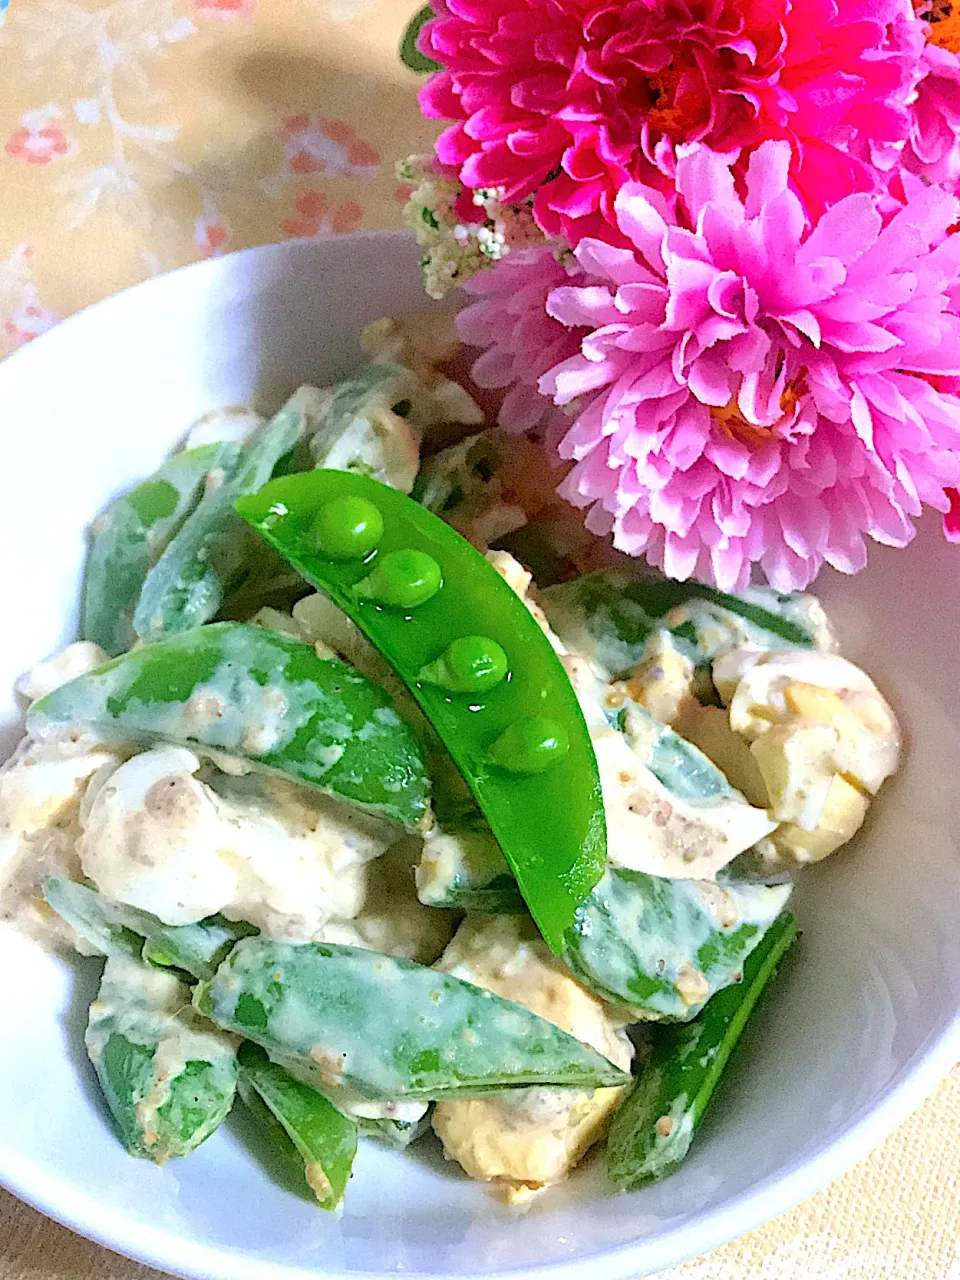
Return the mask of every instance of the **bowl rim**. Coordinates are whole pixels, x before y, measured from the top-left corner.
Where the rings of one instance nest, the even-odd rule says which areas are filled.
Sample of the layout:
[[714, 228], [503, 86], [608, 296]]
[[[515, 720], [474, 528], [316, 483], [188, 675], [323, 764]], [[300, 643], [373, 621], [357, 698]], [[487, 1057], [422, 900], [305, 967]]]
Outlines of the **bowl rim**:
[[[710, 1251], [753, 1230], [805, 1200], [871, 1152], [934, 1092], [960, 1057], [960, 1007], [945, 1026], [916, 1050], [908, 1063], [872, 1104], [854, 1115], [812, 1156], [797, 1158], [784, 1169], [725, 1204], [685, 1224], [669, 1226], [632, 1242], [555, 1263], [488, 1272], [429, 1273], [429, 1280], [526, 1280], [634, 1280]], [[135, 1261], [193, 1280], [383, 1280], [384, 1272], [327, 1270], [272, 1262], [248, 1253], [182, 1239], [166, 1230], [132, 1222], [123, 1212], [108, 1208], [56, 1174], [46, 1172], [5, 1143], [0, 1134], [0, 1185], [26, 1204], [82, 1236]], [[184, 266], [140, 282], [84, 308], [0, 362], [3, 366], [44, 365], [49, 350], [66, 339], [93, 313], [126, 303], [130, 295], [171, 287], [168, 282], [186, 272], [230, 278], [240, 260], [313, 256], [319, 247], [316, 241], [289, 241], [250, 248]], [[363, 232], [337, 238], [351, 241], [413, 239], [409, 232]]]

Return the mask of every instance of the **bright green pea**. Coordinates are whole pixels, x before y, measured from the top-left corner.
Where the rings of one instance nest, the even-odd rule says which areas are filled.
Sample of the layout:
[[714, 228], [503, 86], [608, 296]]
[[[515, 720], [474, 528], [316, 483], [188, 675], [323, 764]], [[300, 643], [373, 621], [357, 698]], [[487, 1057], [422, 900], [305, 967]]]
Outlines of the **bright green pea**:
[[537, 773], [545, 771], [564, 757], [569, 749], [569, 741], [566, 731], [559, 723], [545, 716], [533, 716], [519, 720], [508, 727], [490, 747], [490, 758], [498, 766], [512, 773]]
[[313, 525], [318, 549], [331, 560], [340, 561], [364, 558], [379, 544], [384, 532], [384, 523], [381, 513], [373, 503], [357, 495], [344, 495], [328, 502], [319, 511]]
[[508, 661], [504, 649], [491, 638], [480, 635], [471, 635], [455, 639], [436, 660], [422, 668], [418, 679], [455, 693], [478, 693], [487, 691], [503, 681], [508, 673]]
[[356, 586], [357, 596], [392, 607], [406, 609], [418, 607], [433, 597], [442, 587], [442, 573], [439, 563], [427, 553], [414, 549], [401, 549], [384, 554], [375, 564], [371, 573]]

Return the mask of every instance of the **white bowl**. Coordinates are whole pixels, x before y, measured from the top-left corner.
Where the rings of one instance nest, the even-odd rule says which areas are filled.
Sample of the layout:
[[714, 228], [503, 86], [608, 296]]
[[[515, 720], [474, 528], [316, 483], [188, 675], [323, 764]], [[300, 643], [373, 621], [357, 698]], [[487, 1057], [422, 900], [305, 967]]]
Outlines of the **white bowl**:
[[[818, 587], [852, 655], [876, 677], [903, 719], [909, 749], [904, 770], [884, 791], [856, 848], [803, 878], [796, 899], [803, 941], [754, 1025], [686, 1166], [659, 1186], [625, 1197], [611, 1192], [596, 1159], [520, 1217], [442, 1160], [430, 1140], [401, 1156], [364, 1144], [341, 1218], [328, 1215], [276, 1186], [246, 1146], [234, 1118], [193, 1156], [161, 1169], [127, 1158], [109, 1127], [82, 1049], [82, 1029], [97, 967], [54, 960], [8, 931], [0, 934], [3, 1016], [0, 1034], [0, 1183], [46, 1213], [100, 1242], [157, 1267], [208, 1280], [385, 1276], [628, 1280], [734, 1237], [811, 1193], [876, 1144], [922, 1100], [960, 1055], [960, 779], [956, 707], [960, 675], [958, 557], [931, 520], [908, 551], [873, 550], [869, 569], [853, 580], [825, 574]], [[110, 497], [150, 472], [189, 424], [212, 406], [257, 399], [271, 407], [301, 380], [325, 381], [348, 371], [360, 357], [356, 334], [367, 319], [423, 307], [413, 245], [399, 235], [271, 246], [191, 267], [132, 289], [68, 321], [0, 366], [0, 411], [3, 431], [0, 674], [0, 738], [5, 748], [15, 741], [20, 711], [5, 692], [23, 669], [73, 637], [86, 522]]]

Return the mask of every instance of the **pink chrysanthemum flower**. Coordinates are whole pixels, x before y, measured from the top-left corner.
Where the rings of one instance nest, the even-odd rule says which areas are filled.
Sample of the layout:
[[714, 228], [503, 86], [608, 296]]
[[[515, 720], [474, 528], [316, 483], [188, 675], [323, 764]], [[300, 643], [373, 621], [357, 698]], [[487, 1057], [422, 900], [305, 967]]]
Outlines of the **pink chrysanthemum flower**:
[[894, 217], [883, 218], [874, 197], [857, 193], [837, 203], [810, 229], [798, 197], [788, 188], [789, 143], [766, 143], [752, 156], [743, 200], [737, 192], [729, 160], [698, 146], [680, 158], [675, 199], [638, 184], [627, 185], [616, 199], [616, 217], [630, 250], [586, 238], [575, 253], [590, 283], [553, 289], [547, 303], [551, 316], [569, 326], [590, 327], [579, 351], [541, 378], [540, 389], [562, 403], [576, 400], [581, 412], [560, 446], [561, 456], [577, 461], [561, 491], [576, 505], [588, 508], [587, 527], [679, 579], [695, 574], [729, 590], [744, 586], [756, 561], [778, 590], [805, 587], [825, 561], [846, 573], [860, 570], [867, 559], [863, 535], [896, 547], [908, 543], [923, 503], [947, 510], [946, 488], [960, 482], [960, 397], [944, 390], [960, 372], [960, 237], [947, 234], [960, 213], [957, 198], [905, 176], [910, 199]]
[[421, 90], [424, 114], [456, 121], [437, 142], [437, 157], [470, 188], [503, 187], [508, 202], [536, 194], [535, 215], [546, 235], [562, 235], [574, 246], [585, 235], [610, 236], [617, 190], [628, 180], [656, 183], [659, 169], [672, 179], [674, 146], [696, 140], [722, 152], [754, 147], [767, 139], [788, 139], [794, 147], [794, 180], [809, 205], [817, 210], [854, 190], [874, 190], [877, 171], [860, 156], [872, 146], [904, 140], [910, 127], [907, 106], [916, 80], [919, 45], [907, 37], [919, 24], [907, 0], [436, 0], [436, 18], [421, 31], [421, 49], [444, 67]]
[[931, 43], [925, 47], [921, 60], [922, 78], [918, 84], [916, 98], [910, 108], [911, 120], [909, 139], [901, 157], [904, 167], [932, 182], [954, 189], [960, 179], [960, 58], [953, 52]]
[[548, 246], [512, 252], [493, 269], [474, 276], [465, 289], [478, 300], [458, 313], [457, 326], [461, 340], [484, 351], [472, 366], [471, 375], [478, 387], [508, 391], [499, 410], [498, 424], [510, 433], [538, 431], [556, 445], [571, 423], [570, 417], [538, 392], [539, 379], [553, 366], [576, 353], [587, 330], [567, 327], [546, 313], [547, 296], [558, 286], [585, 282], [586, 276], [573, 262], [567, 271]]

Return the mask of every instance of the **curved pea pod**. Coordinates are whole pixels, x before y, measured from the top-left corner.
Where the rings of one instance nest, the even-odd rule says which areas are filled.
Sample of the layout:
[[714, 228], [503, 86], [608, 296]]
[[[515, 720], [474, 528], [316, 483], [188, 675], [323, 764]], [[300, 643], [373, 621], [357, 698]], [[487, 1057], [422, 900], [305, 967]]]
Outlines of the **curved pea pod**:
[[89, 944], [105, 955], [141, 959], [155, 967], [173, 969], [196, 979], [210, 979], [236, 941], [257, 932], [252, 926], [215, 916], [195, 924], [180, 926], [167, 925], [156, 917], [136, 908], [105, 902], [91, 887], [60, 878], [52, 878], [44, 884], [44, 896], [51, 907]]
[[700, 750], [668, 726], [657, 720], [638, 703], [628, 700], [618, 709], [609, 711], [610, 720], [624, 735], [634, 753], [666, 789], [678, 798], [701, 803], [742, 796], [730, 783], [724, 773]]
[[[414, 501], [365, 477], [328, 470], [274, 480], [257, 494], [238, 501], [238, 510], [268, 541], [355, 622], [408, 687], [469, 786], [517, 880], [520, 890], [548, 945], [557, 950], [579, 903], [601, 876], [606, 858], [606, 826], [597, 764], [586, 722], [565, 670], [534, 618], [492, 565], [454, 530]], [[352, 560], [330, 558], [318, 544], [315, 526], [322, 509], [345, 498], [362, 498], [380, 513], [384, 531], [374, 552]], [[423, 676], [464, 636], [487, 638], [505, 653], [507, 677], [477, 693], [447, 690]]]
[[270, 1060], [262, 1049], [251, 1043], [241, 1045], [238, 1056], [242, 1080], [253, 1089], [279, 1124], [301, 1159], [305, 1179], [322, 1208], [333, 1210], [341, 1203], [357, 1150], [357, 1125], [334, 1108], [322, 1094], [298, 1081]]
[[710, 880], [739, 854], [773, 832], [776, 824], [766, 810], [749, 804], [705, 754], [629, 700], [608, 718], [619, 732], [601, 730], [594, 735], [594, 746], [601, 764], [608, 825], [609, 863], [655, 876]]
[[512, 914], [525, 911], [525, 906], [514, 878], [493, 835], [482, 821], [472, 829], [467, 827], [433, 833], [426, 840], [415, 874], [418, 899], [427, 906], [477, 911], [495, 914]]
[[113, 908], [102, 902], [94, 890], [84, 885], [61, 878], [50, 878], [43, 886], [44, 898], [53, 910], [72, 928], [77, 936], [102, 955], [140, 960], [144, 944], [144, 934], [131, 923], [132, 916], [139, 917], [140, 913], [127, 908]]
[[734, 884], [660, 878], [624, 868], [611, 867], [578, 912], [575, 925], [567, 932], [563, 957], [575, 976], [586, 986], [636, 1020], [690, 1021], [718, 991], [740, 981], [744, 963], [789, 899], [791, 885]]
[[248, 560], [246, 531], [233, 510], [238, 496], [255, 491], [268, 480], [281, 459], [294, 448], [306, 430], [318, 393], [312, 388], [301, 388], [270, 421], [256, 431], [217, 486], [210, 486], [147, 576], [134, 614], [134, 630], [143, 641], [152, 641], [202, 625], [216, 615], [228, 591], [245, 575]]
[[187, 450], [169, 457], [151, 477], [117, 499], [93, 522], [85, 570], [80, 637], [98, 644], [112, 657], [131, 648], [138, 638], [132, 622], [145, 579], [173, 537], [200, 500], [207, 480], [233, 468], [239, 453], [239, 445], [221, 442]]
[[320, 659], [311, 646], [262, 627], [220, 622], [138, 649], [64, 685], [33, 704], [28, 714], [29, 731], [37, 738], [54, 737], [69, 727], [86, 726], [122, 740], [162, 740], [204, 751], [217, 750], [236, 755], [414, 829], [425, 819], [430, 788], [419, 745], [384, 691], [338, 659]]
[[190, 1006], [190, 990], [173, 975], [113, 956], [107, 961], [98, 997], [91, 1007], [85, 1043], [127, 1152], [162, 1164], [171, 1157], [187, 1155], [212, 1134], [232, 1108], [238, 1072], [234, 1041], [200, 1020]]
[[607, 1145], [606, 1161], [609, 1178], [622, 1190], [633, 1190], [674, 1172], [684, 1160], [726, 1065], [762, 993], [773, 978], [784, 956], [799, 934], [794, 918], [785, 913], [771, 925], [759, 946], [747, 960], [742, 983], [719, 994], [693, 1023], [661, 1029], [634, 1089], [614, 1117]]
[[300, 1195], [303, 1199], [315, 1200], [315, 1194], [306, 1182], [303, 1159], [284, 1128], [241, 1070], [238, 1080], [237, 1093], [247, 1115], [252, 1121], [252, 1132], [247, 1127], [244, 1134], [249, 1147], [278, 1185]]
[[668, 630], [680, 648], [699, 664], [710, 661], [718, 652], [750, 641], [764, 648], [831, 648], [834, 644], [823, 610], [813, 596], [779, 593], [767, 587], [749, 587], [736, 596], [696, 581], [681, 582], [639, 574], [627, 569], [607, 569], [546, 588], [539, 597], [552, 628], [569, 649], [591, 657], [615, 678], [625, 676], [646, 657], [648, 644], [658, 631]]
[[474, 1096], [537, 1083], [592, 1088], [624, 1083], [625, 1074], [598, 1053], [521, 1006], [444, 973], [370, 951], [331, 944], [293, 944], [252, 937], [238, 943], [213, 979], [196, 988], [195, 1007], [219, 1025], [260, 1043], [272, 1059], [301, 1081], [323, 1091], [341, 1110], [362, 1114], [370, 1102], [400, 1102]]

